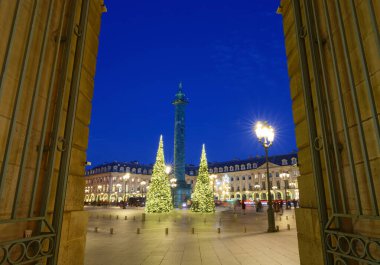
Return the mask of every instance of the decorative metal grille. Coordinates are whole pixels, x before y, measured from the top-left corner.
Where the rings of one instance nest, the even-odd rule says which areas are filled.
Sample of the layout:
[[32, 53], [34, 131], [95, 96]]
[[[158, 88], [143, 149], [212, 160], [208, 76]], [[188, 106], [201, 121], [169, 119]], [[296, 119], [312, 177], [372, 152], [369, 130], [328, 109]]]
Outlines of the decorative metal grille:
[[[83, 59], [86, 30], [90, 1], [33, 0], [27, 1], [8, 1], [10, 9], [6, 12], [12, 12], [12, 21], [9, 25], [9, 35], [3, 38], [7, 43], [0, 71], [0, 91], [1, 111], [4, 115], [6, 130], [1, 130], [1, 140], [5, 139], [5, 148], [1, 148], [0, 155], [1, 162], [0, 177], [0, 264], [53, 264], [57, 263], [69, 166], [70, 162], [74, 123], [79, 91], [79, 83]], [[80, 8], [80, 17], [74, 14]], [[7, 117], [7, 106], [11, 109]], [[23, 39], [23, 32], [27, 38]], [[75, 56], [71, 53], [75, 49]], [[12, 78], [16, 80], [13, 85]], [[47, 76], [49, 81], [44, 80]]]
[[[377, 106], [379, 99], [374, 96], [375, 87], [372, 78], [380, 68], [380, 42], [378, 25], [379, 11], [374, 9], [372, 1], [336, 0], [291, 0], [291, 9], [295, 28], [302, 82], [302, 90], [304, 98], [310, 145], [314, 180], [316, 185], [319, 217], [322, 227], [320, 232], [323, 239], [322, 248], [325, 254], [324, 258], [325, 264], [380, 264], [380, 233], [366, 230], [366, 225], [373, 227], [380, 227], [379, 203], [380, 186], [375, 184], [379, 174], [376, 170], [380, 153], [380, 130]], [[369, 60], [378, 64], [369, 69]]]

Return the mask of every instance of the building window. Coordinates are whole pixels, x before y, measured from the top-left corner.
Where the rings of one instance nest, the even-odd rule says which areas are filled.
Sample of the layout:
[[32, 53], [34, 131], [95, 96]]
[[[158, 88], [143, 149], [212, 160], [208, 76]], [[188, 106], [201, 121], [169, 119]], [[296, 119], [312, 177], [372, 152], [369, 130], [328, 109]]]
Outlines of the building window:
[[272, 178], [272, 173], [269, 173], [269, 177]]
[[240, 169], [239, 165], [235, 165], [235, 169], [236, 171], [240, 170]]
[[261, 186], [264, 191], [266, 188], [266, 183], [267, 182], [263, 181]]
[[251, 164], [249, 162], [247, 165], [247, 169], [251, 169]]
[[253, 177], [249, 176], [249, 180], [253, 179], [251, 178]]
[[245, 165], [241, 165], [240, 169], [241, 167], [241, 170], [245, 170]]
[[297, 158], [293, 157], [292, 159], [291, 157], [291, 161], [292, 165], [296, 165], [297, 163]]
[[243, 175], [242, 180], [245, 180], [245, 176], [244, 177]]
[[115, 166], [113, 168], [114, 171], [118, 171], [117, 168], [119, 167]]
[[152, 172], [152, 169], [149, 169], [149, 173], [151, 176]]
[[188, 172], [191, 174], [189, 175], [194, 175], [194, 172], [192, 171]]
[[280, 181], [277, 181], [276, 184], [279, 189], [280, 189], [281, 185], [280, 187]]
[[143, 174], [147, 175], [145, 174], [147, 174], [147, 170], [145, 168], [143, 171]]
[[257, 163], [253, 163], [253, 167], [254, 169], [257, 168]]
[[288, 165], [288, 161], [285, 159], [282, 160], [282, 165], [285, 166], [283, 165]]
[[239, 177], [237, 177], [236, 180], [239, 181]]
[[127, 167], [126, 170], [127, 173], [130, 173], [130, 167]]
[[137, 173], [140, 174], [141, 174], [142, 169], [140, 168], [138, 168]]
[[120, 167], [119, 172], [124, 172], [124, 167]]
[[215, 167], [214, 169], [214, 173], [218, 173], [218, 168]]
[[209, 173], [213, 173], [213, 170], [211, 169], [209, 169]]
[[[219, 172], [223, 172], [223, 168], [221, 166], [219, 169]], [[228, 168], [226, 167], [224, 167], [224, 171], [227, 172], [228, 172]]]
[[275, 174], [278, 179], [279, 176], [279, 172], [276, 172]]
[[230, 166], [230, 171], [234, 171], [234, 170], [233, 166]]
[[132, 173], [136, 173], [136, 168], [132, 168]]
[[234, 181], [234, 179], [235, 178], [231, 177], [231, 181]]

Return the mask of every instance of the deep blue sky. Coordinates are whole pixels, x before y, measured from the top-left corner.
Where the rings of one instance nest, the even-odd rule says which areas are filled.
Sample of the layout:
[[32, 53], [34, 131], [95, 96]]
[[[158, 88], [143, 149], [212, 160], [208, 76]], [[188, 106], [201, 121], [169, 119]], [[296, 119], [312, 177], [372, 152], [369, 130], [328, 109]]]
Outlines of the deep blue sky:
[[286, 154], [296, 149], [293, 123], [281, 16], [275, 14], [279, 1], [247, 0], [234, 1], [230, 0], [187, 1], [169, 0], [147, 0], [131, 1], [114, 0], [106, 2], [108, 13], [103, 13], [96, 76], [88, 154], [88, 159], [94, 166], [104, 162], [137, 160], [143, 163], [154, 163], [160, 133], [164, 136], [166, 162], [173, 162], [174, 108], [171, 103], [177, 90], [178, 83], [182, 80], [184, 91], [190, 101], [186, 114], [186, 162], [199, 164], [201, 145], [205, 143], [209, 161], [225, 161], [238, 158], [242, 159], [265, 153], [252, 132], [252, 125], [257, 120], [268, 120], [276, 129], [276, 138], [269, 154]]

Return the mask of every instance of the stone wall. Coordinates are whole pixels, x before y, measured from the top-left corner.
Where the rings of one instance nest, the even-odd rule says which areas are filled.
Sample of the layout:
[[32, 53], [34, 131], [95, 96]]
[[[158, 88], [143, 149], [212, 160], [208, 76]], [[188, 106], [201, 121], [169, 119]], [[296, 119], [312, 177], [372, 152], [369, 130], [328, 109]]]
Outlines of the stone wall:
[[[44, 195], [48, 193], [43, 183], [47, 181], [48, 161], [52, 153], [57, 152], [53, 170], [50, 196], [48, 200], [47, 219], [51, 221], [55, 209], [54, 202], [57, 190], [57, 177], [60, 170], [61, 152], [51, 146], [55, 132], [53, 131], [54, 115], [57, 110], [59, 85], [64, 83], [63, 109], [57, 136], [63, 137], [70, 95], [74, 57], [76, 49], [77, 35], [73, 35], [66, 80], [59, 80], [64, 74], [64, 48], [69, 37], [64, 34], [58, 41], [61, 14], [66, 1], [66, 10], [63, 21], [63, 33], [68, 27], [68, 22], [74, 2], [76, 6], [75, 24], [79, 24], [80, 12], [82, 1], [46, 0], [5, 0], [0, 2], [0, 87], [0, 159], [2, 168], [0, 173], [3, 177], [0, 192], [0, 220], [12, 220], [40, 216]], [[58, 264], [83, 264], [86, 235], [87, 215], [83, 210], [84, 184], [84, 164], [86, 159], [91, 111], [91, 102], [93, 94], [97, 52], [101, 20], [101, 15], [105, 10], [102, 0], [91, 0], [90, 4], [83, 60], [80, 79], [78, 103], [76, 108], [68, 177], [62, 227]], [[33, 229], [33, 236], [38, 234], [38, 224], [31, 222], [12, 223], [0, 225], [0, 245], [6, 241], [22, 238], [25, 229]], [[52, 18], [47, 37], [46, 53], [41, 70], [41, 82], [37, 85], [39, 61], [42, 56], [42, 47], [49, 3], [53, 3]], [[55, 51], [59, 40], [61, 44], [58, 54], [55, 83], [51, 86], [52, 93], [50, 108], [46, 109], [50, 84], [53, 73]], [[33, 12], [36, 3], [35, 25], [28, 50], [27, 43]], [[35, 180], [36, 190], [35, 202], [30, 214], [30, 204]], [[44, 115], [48, 112], [46, 133], [42, 134]], [[17, 189], [21, 195], [12, 215], [15, 196]], [[30, 127], [30, 141], [26, 144], [28, 123]], [[18, 110], [15, 111], [16, 101], [18, 91], [20, 97]], [[41, 163], [38, 163], [38, 154], [42, 147], [43, 151]], [[36, 106], [34, 116], [29, 120], [29, 115], [33, 109], [32, 105]], [[6, 148], [9, 143], [9, 159], [6, 159]], [[23, 151], [29, 149], [22, 164]], [[11, 130], [12, 118], [15, 118], [14, 130]], [[34, 91], [36, 91], [36, 102], [32, 104]], [[39, 144], [44, 134], [45, 139], [43, 146]], [[22, 67], [28, 51], [30, 56]], [[41, 170], [37, 177], [36, 169], [39, 165]], [[14, 15], [19, 3], [19, 14]], [[13, 25], [15, 30], [12, 35]], [[59, 142], [59, 147], [64, 142]]]
[[[300, 61], [300, 51], [297, 44], [294, 9], [292, 5], [294, 1], [290, 0], [282, 0], [279, 10], [283, 17], [283, 26], [285, 38], [293, 113], [297, 141], [300, 173], [298, 180], [300, 192], [300, 207], [296, 212], [300, 259], [302, 264], [324, 264], [323, 257], [320, 216], [318, 212], [318, 194], [326, 199], [327, 211], [330, 219], [332, 211], [331, 194], [336, 196], [338, 214], [345, 212], [342, 205], [343, 200], [346, 204], [346, 211], [348, 215], [368, 215], [377, 216], [377, 221], [362, 220], [348, 218], [340, 221], [340, 231], [371, 237], [380, 238], [379, 229], [379, 217], [371, 206], [369, 184], [367, 180], [368, 172], [364, 172], [364, 165], [365, 157], [359, 141], [358, 128], [358, 121], [355, 115], [354, 104], [350, 87], [350, 75], [347, 68], [335, 4], [336, 0], [326, 0], [331, 20], [331, 39], [328, 33], [325, 13], [323, 7], [323, 0], [310, 1], [315, 5], [317, 31], [321, 37], [321, 46], [322, 62], [319, 66], [321, 85], [317, 87], [315, 73], [312, 62], [312, 52], [307, 27], [305, 5], [305, 1], [300, 0], [302, 17], [303, 32], [299, 32], [305, 39], [308, 71], [313, 103], [311, 107], [315, 117], [318, 137], [322, 137], [321, 123], [327, 124], [329, 146], [322, 147], [329, 151], [333, 170], [332, 178], [334, 185], [329, 184], [324, 157], [324, 149], [318, 151], [321, 158], [323, 176], [315, 176], [321, 178], [325, 188], [319, 191], [314, 176], [309, 135], [310, 124], [307, 119]], [[354, 1], [359, 22], [360, 36], [363, 42], [365, 57], [365, 64], [368, 69], [370, 88], [366, 89], [365, 72], [360, 56], [359, 43], [355, 35], [355, 27], [353, 14], [350, 5], [350, 0], [339, 1], [344, 24], [353, 75], [353, 86], [358, 95], [358, 105], [360, 113], [360, 123], [364, 129], [364, 145], [368, 150], [368, 158], [370, 170], [374, 177], [374, 186], [375, 194], [380, 194], [380, 182], [379, 178], [380, 152], [374, 124], [379, 117], [380, 101], [380, 55], [379, 40], [376, 36], [376, 30], [370, 20], [369, 3], [373, 3], [378, 29], [380, 28], [380, 1]], [[353, 155], [353, 163], [349, 159], [347, 138], [344, 133], [344, 118], [339, 107], [338, 84], [334, 69], [333, 60], [334, 54], [330, 45], [330, 40], [334, 43], [337, 63], [338, 75], [340, 80], [344, 104], [344, 111], [347, 116], [347, 128]], [[321, 121], [321, 112], [318, 108], [316, 89], [321, 89], [324, 99], [323, 103], [326, 120]], [[355, 192], [355, 185], [358, 189], [362, 210], [360, 214], [358, 208], [355, 203], [358, 198]], [[370, 92], [372, 93], [375, 101], [376, 114], [371, 113]], [[336, 135], [338, 155], [335, 157], [332, 135]], [[358, 184], [354, 182], [353, 171], [356, 172]], [[330, 112], [327, 111], [327, 101], [331, 106]], [[380, 204], [380, 199], [377, 195], [377, 203]], [[342, 183], [342, 192], [338, 185]], [[324, 89], [327, 84], [327, 95]], [[314, 39], [316, 46], [318, 40]], [[342, 164], [340, 168], [336, 165]]]

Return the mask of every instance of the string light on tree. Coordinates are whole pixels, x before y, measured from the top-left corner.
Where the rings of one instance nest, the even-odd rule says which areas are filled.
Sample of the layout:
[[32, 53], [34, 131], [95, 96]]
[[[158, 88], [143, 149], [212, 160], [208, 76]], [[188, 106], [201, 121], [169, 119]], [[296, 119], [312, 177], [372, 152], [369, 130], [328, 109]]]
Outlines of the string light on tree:
[[170, 212], [173, 208], [171, 192], [169, 180], [166, 170], [163, 147], [163, 140], [161, 135], [155, 163], [153, 169], [151, 180], [148, 191], [146, 197], [146, 204], [145, 211], [148, 213], [155, 213]]
[[191, 210], [194, 212], [215, 212], [215, 205], [214, 201], [212, 188], [210, 184], [210, 180], [209, 178], [207, 161], [205, 149], [205, 145], [203, 145], [202, 150], [201, 158], [198, 175], [197, 180], [194, 191], [192, 195], [192, 201]]

